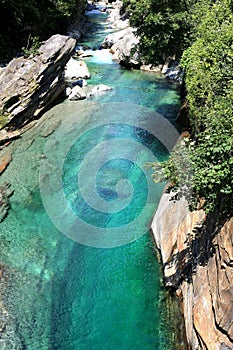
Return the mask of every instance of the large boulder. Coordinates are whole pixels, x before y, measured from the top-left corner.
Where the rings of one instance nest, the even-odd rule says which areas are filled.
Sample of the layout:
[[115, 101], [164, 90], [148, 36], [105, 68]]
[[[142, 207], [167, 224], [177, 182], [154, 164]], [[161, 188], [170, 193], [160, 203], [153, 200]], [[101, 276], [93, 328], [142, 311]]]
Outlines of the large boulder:
[[50, 106], [65, 89], [65, 83], [63, 74], [64, 68], [71, 56], [76, 44], [75, 39], [60, 35], [54, 35], [43, 43], [39, 50], [37, 55], [28, 58], [22, 57], [13, 59], [0, 74], [0, 113], [4, 120], [4, 124], [19, 127], [37, 116]]
[[73, 58], [70, 58], [65, 68], [65, 79], [68, 80], [76, 80], [80, 78], [83, 79], [89, 79], [91, 76], [87, 66], [85, 62], [80, 60], [77, 60]]
[[119, 41], [123, 39], [124, 37], [130, 33], [131, 33], [131, 29], [129, 32], [129, 28], [127, 28], [122, 30], [121, 30], [110, 34], [106, 36], [102, 44], [102, 47], [106, 49], [106, 48], [110, 48]]
[[139, 42], [139, 40], [135, 35], [135, 30], [130, 27], [122, 31], [122, 35], [119, 40], [118, 40], [113, 44], [111, 48], [111, 52], [113, 55], [113, 60], [116, 60], [122, 65], [129, 67], [129, 68], [134, 67], [138, 68], [140, 65], [139, 55], [138, 52], [136, 48]]

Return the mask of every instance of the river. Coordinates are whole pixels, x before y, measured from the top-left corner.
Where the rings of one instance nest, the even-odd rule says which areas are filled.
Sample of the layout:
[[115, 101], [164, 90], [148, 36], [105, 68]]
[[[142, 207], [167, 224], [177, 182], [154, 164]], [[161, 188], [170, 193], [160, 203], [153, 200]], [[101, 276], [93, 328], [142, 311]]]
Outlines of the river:
[[[10, 146], [13, 152], [12, 161], [1, 177], [1, 183], [9, 182], [14, 193], [11, 199], [11, 210], [1, 225], [1, 261], [8, 269], [7, 292], [2, 300], [15, 327], [9, 329], [13, 337], [0, 341], [1, 349], [52, 350], [183, 350], [182, 342], [179, 338], [179, 324], [175, 302], [164, 290], [161, 271], [152, 239], [149, 233], [150, 223], [164, 186], [152, 184], [151, 173], [144, 168], [147, 161], [165, 160], [175, 138], [174, 122], [179, 106], [179, 95], [176, 87], [161, 76], [153, 73], [130, 70], [120, 67], [106, 50], [95, 50], [92, 57], [86, 59], [92, 77], [89, 84], [103, 83], [112, 86], [111, 90], [85, 101], [65, 101], [55, 106], [42, 117], [38, 124]], [[90, 28], [80, 44], [97, 48], [108, 31], [105, 14], [94, 11], [88, 14]]]

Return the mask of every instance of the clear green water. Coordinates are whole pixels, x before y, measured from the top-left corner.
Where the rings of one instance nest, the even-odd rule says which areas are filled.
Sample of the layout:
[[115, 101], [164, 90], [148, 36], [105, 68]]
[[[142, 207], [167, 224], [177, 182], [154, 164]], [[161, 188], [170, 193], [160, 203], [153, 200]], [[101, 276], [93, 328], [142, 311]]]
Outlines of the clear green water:
[[[101, 125], [93, 128], [93, 120], [100, 122], [101, 114], [95, 115], [95, 103], [112, 112], [111, 105], [128, 106], [129, 102], [157, 111], [173, 122], [178, 106], [178, 95], [175, 87], [160, 77], [153, 74], [126, 70], [111, 62], [104, 64], [94, 57], [87, 60], [92, 73], [91, 84], [102, 83], [112, 86], [114, 90], [86, 102], [72, 102], [66, 101], [50, 110], [42, 119], [38, 127], [23, 135], [22, 139], [15, 142], [13, 146], [13, 161], [1, 177], [0, 183], [9, 182], [14, 192], [11, 201], [11, 209], [8, 216], [1, 224], [1, 245], [0, 254], [2, 263], [10, 267], [9, 294], [5, 296], [5, 302], [16, 325], [16, 334], [22, 345], [21, 349], [35, 350], [178, 350], [174, 317], [167, 308], [167, 300], [162, 286], [161, 273], [150, 234], [138, 235], [138, 239], [131, 243], [112, 248], [106, 249], [83, 245], [69, 239], [54, 226], [44, 208], [41, 197], [39, 185], [39, 169], [46, 144], [51, 141], [50, 156], [54, 163], [49, 163], [48, 173], [56, 173], [56, 163], [73, 132], [78, 135], [64, 158], [61, 177], [65, 198], [76, 215], [98, 227], [109, 229], [129, 222], [142, 212], [146, 201], [148, 186], [142, 166], [149, 159], [143, 152], [137, 153], [131, 148], [129, 157], [127, 148], [119, 159], [118, 149], [111, 149], [111, 160], [105, 163], [96, 174], [96, 188], [100, 197], [110, 204], [117, 198], [116, 184], [122, 177], [128, 179], [134, 188], [133, 196], [126, 207], [119, 213], [104, 213], [87, 205], [80, 195], [77, 185], [77, 178], [82, 160], [86, 153], [101, 142], [118, 139], [133, 140], [149, 149], [160, 160], [168, 155], [162, 143], [145, 131], [127, 124]], [[145, 223], [148, 227], [162, 191], [162, 186], [154, 186], [153, 201], [137, 228], [138, 232], [144, 229]], [[74, 127], [67, 131], [64, 138], [59, 135], [59, 131], [72, 114], [77, 116]], [[102, 41], [102, 24], [99, 32], [92, 42]], [[86, 175], [87, 191], [90, 184], [90, 174], [87, 170]], [[134, 118], [133, 109], [125, 111], [125, 122], [129, 113]], [[53, 207], [59, 212], [59, 202], [53, 201]], [[129, 160], [135, 153], [137, 158], [137, 164]], [[100, 151], [94, 158], [97, 163], [101, 155]], [[55, 124], [58, 130], [50, 134], [49, 129], [53, 130]], [[103, 17], [97, 20], [105, 22]], [[87, 42], [91, 42], [89, 36]]]

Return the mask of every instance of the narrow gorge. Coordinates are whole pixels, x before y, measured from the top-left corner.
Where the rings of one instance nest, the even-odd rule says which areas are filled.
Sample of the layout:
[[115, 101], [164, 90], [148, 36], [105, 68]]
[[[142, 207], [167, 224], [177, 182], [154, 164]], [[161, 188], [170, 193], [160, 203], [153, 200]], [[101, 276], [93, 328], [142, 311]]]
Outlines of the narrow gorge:
[[[189, 116], [192, 101], [184, 100], [184, 118], [180, 108], [180, 89], [186, 95], [184, 87], [185, 72], [178, 66], [174, 55], [170, 55], [165, 64], [146, 64], [139, 53], [140, 42], [148, 37], [138, 36], [135, 28], [130, 27], [130, 20], [126, 8], [130, 1], [118, 2], [87, 4], [85, 15], [78, 13], [66, 35], [56, 34], [45, 40], [35, 53], [15, 58], [0, 70], [0, 124], [0, 245], [0, 348], [10, 350], [129, 350], [231, 350], [233, 346], [233, 239], [233, 222], [230, 214], [222, 217], [224, 201], [212, 212], [206, 213], [204, 198], [199, 199], [197, 209], [190, 211], [190, 205], [183, 195], [179, 200], [164, 182], [154, 184], [154, 175], [149, 163], [161, 164], [167, 161], [175, 146], [183, 141], [191, 131]], [[189, 198], [196, 189], [190, 188]]]

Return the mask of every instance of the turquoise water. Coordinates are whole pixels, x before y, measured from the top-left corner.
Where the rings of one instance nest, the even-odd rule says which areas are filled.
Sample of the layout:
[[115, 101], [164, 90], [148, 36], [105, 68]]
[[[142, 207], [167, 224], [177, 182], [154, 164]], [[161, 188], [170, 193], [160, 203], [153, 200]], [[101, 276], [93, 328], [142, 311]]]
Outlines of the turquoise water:
[[[14, 193], [11, 199], [11, 209], [8, 216], [1, 224], [1, 262], [9, 267], [11, 273], [8, 283], [9, 293], [3, 299], [16, 326], [15, 334], [21, 343], [21, 350], [169, 350], [182, 349], [177, 342], [176, 324], [162, 286], [162, 276], [152, 240], [148, 231], [151, 219], [159, 200], [163, 185], [154, 185], [143, 165], [153, 157], [157, 160], [163, 160], [168, 153], [163, 141], [152, 131], [151, 124], [157, 124], [157, 111], [173, 123], [179, 103], [177, 89], [161, 77], [153, 74], [127, 70], [110, 61], [107, 51], [100, 55], [97, 50], [97, 56], [87, 59], [92, 75], [91, 84], [102, 83], [110, 85], [113, 89], [88, 101], [70, 102], [66, 101], [47, 112], [36, 127], [25, 134], [11, 146], [13, 151], [12, 162], [1, 177], [0, 183], [9, 182]], [[87, 44], [98, 45], [102, 40], [105, 16], [90, 16], [94, 30], [98, 25], [99, 35], [85, 38]], [[83, 222], [90, 225], [89, 231], [83, 229]], [[60, 203], [62, 195], [66, 203], [65, 209]], [[78, 222], [74, 221], [73, 216], [80, 218]], [[135, 221], [134, 226], [126, 226]], [[93, 235], [98, 228], [98, 236]], [[78, 177], [83, 174], [84, 180]]]

